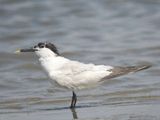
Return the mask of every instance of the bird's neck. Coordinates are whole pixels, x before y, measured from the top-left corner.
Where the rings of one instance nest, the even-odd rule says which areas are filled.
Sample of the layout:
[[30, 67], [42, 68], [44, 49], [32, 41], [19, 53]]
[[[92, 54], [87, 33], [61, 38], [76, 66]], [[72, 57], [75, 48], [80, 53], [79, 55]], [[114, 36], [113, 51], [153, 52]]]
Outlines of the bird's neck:
[[48, 56], [46, 57], [40, 57], [39, 60], [42, 66], [47, 73], [50, 74], [55, 71], [56, 71], [65, 64], [65, 63], [69, 60], [65, 58], [60, 56]]
[[39, 57], [39, 61], [42, 62], [49, 62], [50, 60], [54, 60], [58, 58], [56, 57], [60, 57], [54, 54], [48, 54], [46, 55], [37, 56]]

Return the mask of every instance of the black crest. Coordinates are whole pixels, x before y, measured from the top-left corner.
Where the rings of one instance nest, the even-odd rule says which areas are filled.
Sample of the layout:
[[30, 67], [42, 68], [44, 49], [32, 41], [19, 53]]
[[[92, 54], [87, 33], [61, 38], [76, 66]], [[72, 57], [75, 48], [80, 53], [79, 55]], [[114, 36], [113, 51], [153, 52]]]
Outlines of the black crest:
[[58, 55], [60, 55], [55, 45], [51, 43], [46, 43], [45, 47], [48, 48]]

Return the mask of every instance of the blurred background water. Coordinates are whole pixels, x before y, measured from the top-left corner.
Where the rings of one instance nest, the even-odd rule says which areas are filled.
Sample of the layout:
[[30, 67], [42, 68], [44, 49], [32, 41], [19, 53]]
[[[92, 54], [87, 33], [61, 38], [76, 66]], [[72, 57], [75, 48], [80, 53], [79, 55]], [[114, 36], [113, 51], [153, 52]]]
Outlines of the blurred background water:
[[[71, 119], [104, 120], [159, 120], [160, 118], [158, 111], [160, 111], [160, 53], [160, 0], [0, 0], [0, 85], [0, 119], [4, 120], [37, 119], [41, 120], [52, 119], [62, 119], [66, 120]], [[71, 94], [69, 91], [64, 91], [51, 85], [47, 77], [43, 72], [40, 67], [36, 56], [30, 53], [26, 54], [15, 55], [14, 52], [17, 48], [26, 48], [34, 45], [42, 41], [48, 41], [56, 44], [61, 54], [66, 57], [75, 60], [83, 61], [84, 63], [88, 63], [92, 62], [96, 64], [117, 65], [134, 65], [148, 62], [153, 65], [151, 69], [134, 74], [107, 81], [101, 86], [97, 88], [89, 90], [84, 90], [77, 93], [78, 97], [78, 107], [75, 111], [71, 111], [66, 107], [70, 104]]]

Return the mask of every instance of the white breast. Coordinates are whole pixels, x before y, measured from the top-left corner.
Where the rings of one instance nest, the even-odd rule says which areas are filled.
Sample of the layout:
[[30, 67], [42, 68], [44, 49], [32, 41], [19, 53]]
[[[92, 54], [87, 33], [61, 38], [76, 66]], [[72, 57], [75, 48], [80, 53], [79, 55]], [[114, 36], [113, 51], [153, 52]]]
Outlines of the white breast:
[[41, 64], [45, 71], [49, 74], [53, 72], [54, 71], [56, 71], [62, 67], [67, 61], [67, 59], [63, 59], [62, 57], [41, 57], [39, 60]]

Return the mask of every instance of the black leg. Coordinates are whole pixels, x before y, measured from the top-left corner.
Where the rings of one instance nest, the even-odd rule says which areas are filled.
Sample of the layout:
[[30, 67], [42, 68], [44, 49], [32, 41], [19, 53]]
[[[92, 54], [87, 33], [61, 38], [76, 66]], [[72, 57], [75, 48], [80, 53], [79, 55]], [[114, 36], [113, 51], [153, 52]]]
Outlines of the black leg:
[[75, 93], [74, 94], [74, 90], [72, 93], [73, 93], [71, 104], [70, 108], [75, 108], [76, 103], [77, 101], [77, 97]]
[[74, 105], [73, 103], [74, 109], [77, 101], [77, 97], [75, 93], [73, 91], [74, 97]]

